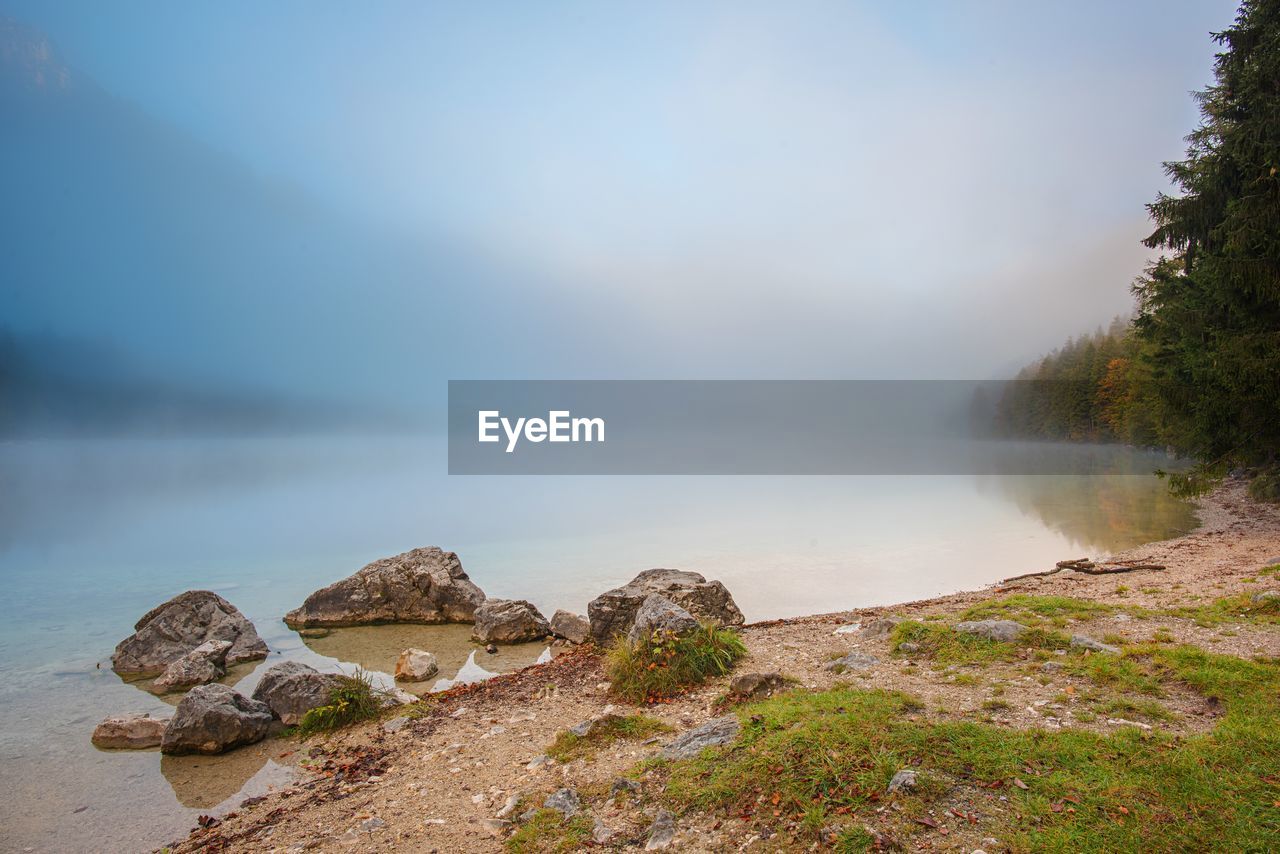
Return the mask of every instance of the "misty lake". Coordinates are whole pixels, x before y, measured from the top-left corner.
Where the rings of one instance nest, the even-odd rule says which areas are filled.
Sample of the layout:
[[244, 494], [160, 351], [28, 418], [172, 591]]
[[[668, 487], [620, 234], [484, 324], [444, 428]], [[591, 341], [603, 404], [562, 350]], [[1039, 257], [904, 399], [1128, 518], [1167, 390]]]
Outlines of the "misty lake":
[[99, 752], [88, 741], [94, 725], [108, 714], [146, 711], [168, 715], [171, 704], [121, 680], [108, 669], [111, 651], [148, 609], [185, 589], [214, 589], [248, 615], [273, 651], [267, 661], [237, 668], [227, 680], [248, 692], [262, 669], [287, 657], [325, 668], [389, 670], [399, 650], [410, 643], [439, 653], [442, 678], [476, 678], [530, 664], [546, 651], [536, 643], [474, 658], [466, 627], [396, 626], [346, 630], [305, 642], [279, 619], [312, 592], [378, 558], [428, 544], [456, 551], [472, 579], [491, 596], [530, 599], [548, 615], [558, 607], [582, 613], [591, 597], [652, 566], [691, 569], [726, 583], [749, 621], [921, 599], [1052, 567], [1054, 560], [1107, 553], [1184, 532], [1196, 524], [1189, 505], [1171, 498], [1150, 471], [1167, 462], [1164, 456], [1109, 448], [1107, 474], [796, 477], [447, 477], [443, 443], [421, 438], [342, 438], [48, 441], [0, 443], [0, 570], [8, 605], [0, 633], [0, 769], [8, 794], [0, 804], [5, 849], [146, 850], [187, 832], [198, 814], [228, 809], [245, 796], [288, 780], [287, 743], [273, 740], [220, 757], [162, 757], [156, 752]]

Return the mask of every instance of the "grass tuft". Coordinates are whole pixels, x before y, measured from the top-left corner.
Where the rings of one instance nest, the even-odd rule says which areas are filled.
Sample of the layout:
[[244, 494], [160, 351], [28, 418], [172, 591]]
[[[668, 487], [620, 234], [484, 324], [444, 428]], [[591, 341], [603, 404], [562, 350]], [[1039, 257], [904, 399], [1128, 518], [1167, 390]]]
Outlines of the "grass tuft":
[[590, 819], [583, 815], [566, 818], [559, 811], [552, 809], [540, 809], [534, 816], [507, 839], [506, 844], [507, 849], [518, 854], [565, 854], [582, 850], [590, 844], [593, 825]]
[[295, 730], [296, 734], [304, 738], [323, 732], [330, 732], [379, 715], [382, 708], [380, 692], [374, 688], [369, 673], [358, 669], [353, 676], [340, 676], [330, 695], [329, 704], [311, 709], [305, 713]]
[[616, 695], [631, 702], [648, 704], [665, 700], [709, 679], [727, 674], [736, 660], [746, 654], [745, 646], [736, 632], [707, 622], [695, 630], [679, 636], [661, 632], [633, 643], [620, 636], [608, 650], [606, 658], [606, 671]]
[[551, 746], [546, 750], [546, 754], [562, 764], [578, 758], [592, 758], [594, 752], [619, 740], [643, 739], [660, 733], [671, 732], [672, 727], [657, 719], [646, 715], [636, 714], [627, 716], [616, 716], [599, 721], [586, 736], [579, 736], [567, 730], [560, 732]]

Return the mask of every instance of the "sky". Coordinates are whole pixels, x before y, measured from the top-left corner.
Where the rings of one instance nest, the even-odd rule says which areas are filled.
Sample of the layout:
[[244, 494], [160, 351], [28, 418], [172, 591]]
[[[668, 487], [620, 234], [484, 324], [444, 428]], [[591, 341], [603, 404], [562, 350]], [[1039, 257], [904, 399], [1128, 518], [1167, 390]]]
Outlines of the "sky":
[[[867, 378], [985, 378], [1010, 374], [1025, 362], [1130, 310], [1129, 284], [1149, 254], [1138, 242], [1150, 229], [1143, 206], [1168, 186], [1159, 163], [1179, 157], [1197, 116], [1190, 93], [1211, 81], [1212, 32], [1228, 25], [1235, 10], [1229, 2], [646, 3], [462, 4], [300, 2], [189, 4], [0, 0], [0, 13], [46, 34], [75, 72], [218, 162], [235, 162], [264, 186], [331, 220], [325, 233], [359, 233], [355, 244], [406, 247], [395, 264], [373, 264], [366, 278], [335, 262], [324, 287], [327, 306], [303, 340], [282, 308], [263, 307], [265, 289], [288, 288], [290, 259], [275, 256], [268, 282], [227, 286], [218, 310], [209, 310], [206, 292], [225, 289], [213, 275], [165, 282], [169, 335], [144, 308], [149, 290], [110, 278], [92, 287], [118, 296], [110, 309], [75, 311], [83, 280], [42, 285], [14, 302], [9, 324], [112, 339], [147, 365], [266, 384], [400, 396], [422, 377]], [[453, 332], [434, 350], [403, 318], [426, 315]], [[68, 231], [62, 249], [73, 254], [87, 243]], [[412, 273], [414, 251], [433, 275]], [[94, 139], [69, 142], [91, 157]]]

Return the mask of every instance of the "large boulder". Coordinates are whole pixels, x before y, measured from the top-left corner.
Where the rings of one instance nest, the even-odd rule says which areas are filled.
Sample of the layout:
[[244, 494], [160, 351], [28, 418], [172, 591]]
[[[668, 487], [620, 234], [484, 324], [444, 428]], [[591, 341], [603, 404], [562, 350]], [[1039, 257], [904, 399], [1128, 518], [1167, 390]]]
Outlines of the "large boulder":
[[646, 639], [658, 632], [680, 635], [699, 628], [699, 623], [689, 611], [659, 594], [653, 593], [645, 598], [636, 612], [627, 635], [628, 642], [633, 644], [642, 639]]
[[329, 703], [333, 689], [338, 685], [338, 674], [324, 674], [305, 664], [294, 661], [286, 661], [274, 665], [264, 673], [253, 693], [253, 699], [262, 702], [268, 707], [270, 714], [290, 726], [298, 724], [307, 711]]
[[217, 754], [238, 746], [254, 743], [266, 737], [272, 724], [272, 713], [266, 703], [245, 697], [228, 686], [215, 683], [196, 687], [189, 691], [179, 704], [162, 737], [161, 752], [168, 754]]
[[353, 626], [382, 623], [413, 623], [434, 624], [454, 622], [473, 623], [476, 609], [485, 599], [485, 595], [469, 578], [456, 554], [436, 547], [425, 547], [370, 563], [351, 576], [311, 594], [300, 607], [285, 615], [284, 622], [292, 628]]
[[225, 675], [225, 664], [226, 656], [232, 646], [231, 642], [223, 640], [209, 640], [169, 665], [161, 676], [152, 683], [152, 690], [158, 693], [166, 693], [216, 681]]
[[159, 746], [164, 732], [169, 722], [169, 718], [153, 718], [145, 715], [128, 715], [110, 716], [96, 726], [91, 736], [92, 744], [103, 749], [145, 749]]
[[657, 593], [687, 610], [698, 620], [710, 620], [720, 625], [735, 626], [744, 624], [744, 618], [729, 592], [720, 581], [708, 582], [702, 574], [672, 569], [651, 569], [640, 573], [628, 584], [600, 595], [589, 604], [588, 611], [592, 636], [598, 644], [608, 643], [615, 635], [628, 633], [640, 606], [650, 594]]
[[557, 637], [576, 644], [582, 643], [590, 638], [590, 625], [588, 620], [576, 614], [563, 610], [557, 610], [553, 615], [550, 621], [551, 632]]
[[516, 643], [539, 640], [551, 634], [551, 627], [543, 615], [530, 603], [524, 600], [489, 599], [475, 610], [475, 627], [472, 638], [482, 643]]
[[112, 669], [123, 675], [142, 676], [162, 673], [169, 665], [211, 639], [231, 642], [224, 660], [226, 665], [266, 658], [268, 650], [251, 623], [229, 602], [211, 591], [187, 591], [151, 610], [135, 624], [135, 633], [118, 644], [112, 658]]

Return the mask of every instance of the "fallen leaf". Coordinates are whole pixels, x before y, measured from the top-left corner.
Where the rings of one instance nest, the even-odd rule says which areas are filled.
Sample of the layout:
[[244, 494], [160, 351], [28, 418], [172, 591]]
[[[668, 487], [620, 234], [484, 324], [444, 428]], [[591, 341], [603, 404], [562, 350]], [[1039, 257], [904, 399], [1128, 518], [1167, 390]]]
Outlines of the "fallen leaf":
[[1014, 777], [1011, 783], [1018, 788], [1024, 790], [1028, 790], [1029, 786], [1019, 778]]

